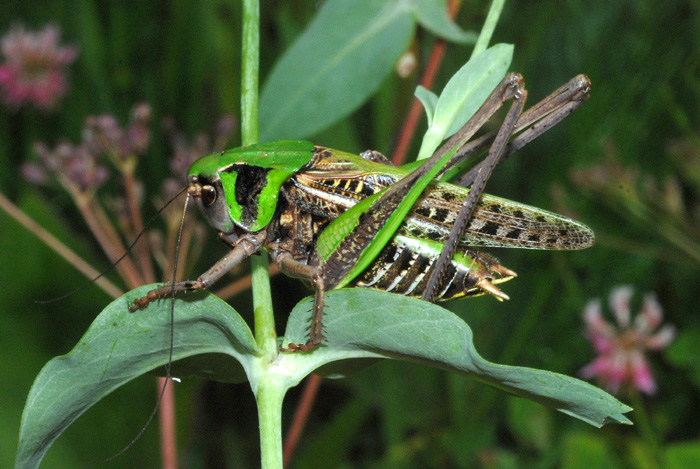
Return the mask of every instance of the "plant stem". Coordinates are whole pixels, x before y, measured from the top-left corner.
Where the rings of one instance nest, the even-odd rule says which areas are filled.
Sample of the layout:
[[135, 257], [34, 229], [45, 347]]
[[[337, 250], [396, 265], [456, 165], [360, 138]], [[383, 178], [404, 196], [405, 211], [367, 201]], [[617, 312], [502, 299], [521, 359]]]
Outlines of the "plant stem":
[[[256, 397], [259, 417], [260, 434], [261, 468], [282, 468], [282, 444], [281, 421], [282, 402], [287, 388], [269, 372], [269, 365], [278, 352], [269, 278], [267, 256], [252, 256], [252, 283], [256, 342], [264, 355], [257, 360], [262, 369], [249, 378]], [[242, 145], [248, 145], [258, 142], [258, 82], [259, 60], [259, 0], [243, 0], [242, 55], [241, 117], [242, 125]]]
[[258, 411], [261, 446], [261, 467], [264, 468], [283, 468], [281, 423], [282, 419], [282, 403], [287, 387], [279, 382], [275, 375], [267, 373], [259, 382], [256, 391], [256, 399]]
[[[392, 163], [396, 166], [403, 164], [419, 120], [423, 113], [423, 106], [419, 99], [414, 97], [412, 103], [402, 127], [398, 142], [392, 156]], [[446, 49], [447, 44], [445, 40], [438, 38], [433, 46], [422, 78], [420, 82], [421, 86], [430, 90], [441, 65]], [[461, 5], [460, 1], [452, 0], [449, 5], [448, 9], [448, 13], [451, 19], [455, 18]]]
[[[124, 185], [126, 203], [128, 204], [128, 211], [129, 217], [132, 227], [132, 236], [136, 236], [144, 231], [144, 226], [137, 193], [137, 184], [134, 175], [133, 164], [125, 165], [127, 167], [122, 170]], [[137, 243], [135, 247], [138, 257], [137, 261], [141, 269], [142, 275], [146, 283], [152, 283], [156, 281], [155, 272], [146, 237], [144, 237]]]
[[92, 267], [73, 251], [46, 230], [39, 224], [25, 214], [0, 192], [0, 208], [6, 211], [13, 219], [26, 228], [55, 252], [82, 273], [89, 279], [95, 279], [95, 284], [99, 287], [107, 294], [115, 299], [122, 295], [123, 291], [113, 284], [105, 277], [100, 277], [100, 272]]
[[483, 26], [471, 55], [470, 59], [476, 56], [482, 52], [487, 48], [497, 24], [505, 2], [505, 0], [493, 0]]
[[[259, 61], [259, 5], [257, 0], [244, 0], [243, 5], [242, 54], [241, 114], [242, 138], [243, 145], [249, 145], [258, 142], [258, 83]], [[252, 271], [252, 282], [255, 322], [255, 334], [258, 345], [266, 354], [271, 356], [277, 353], [276, 333], [271, 301], [271, 294], [268, 271], [268, 261], [266, 255], [251, 257]]]
[[257, 0], [243, 0], [242, 44], [241, 111], [241, 119], [242, 145], [248, 145], [258, 143], [258, 84], [259, 62], [259, 6]]
[[315, 400], [321, 381], [321, 377], [312, 373], [307, 379], [297, 408], [291, 425], [285, 437], [283, 455], [283, 461], [284, 467], [288, 467], [302, 433], [311, 410], [313, 407]]

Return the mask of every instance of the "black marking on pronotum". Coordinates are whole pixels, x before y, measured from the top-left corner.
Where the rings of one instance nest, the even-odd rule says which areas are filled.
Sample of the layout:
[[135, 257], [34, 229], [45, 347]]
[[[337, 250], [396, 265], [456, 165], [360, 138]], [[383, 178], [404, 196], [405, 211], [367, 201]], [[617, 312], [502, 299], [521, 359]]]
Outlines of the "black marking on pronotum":
[[259, 166], [253, 166], [245, 164], [234, 164], [225, 169], [226, 172], [237, 172], [238, 174], [234, 190], [236, 202], [242, 207], [249, 212], [251, 220], [257, 220], [259, 196], [267, 184], [267, 173], [273, 169]]
[[99, 279], [114, 269], [130, 252], [142, 236], [152, 225], [165, 209], [184, 192], [185, 192], [188, 186], [184, 186], [168, 201], [156, 213], [148, 222], [140, 233], [135, 238], [122, 255], [107, 268], [90, 280], [79, 287], [59, 297], [48, 300], [34, 300], [35, 303], [40, 304], [47, 304], [62, 300], [80, 291], [94, 283]]

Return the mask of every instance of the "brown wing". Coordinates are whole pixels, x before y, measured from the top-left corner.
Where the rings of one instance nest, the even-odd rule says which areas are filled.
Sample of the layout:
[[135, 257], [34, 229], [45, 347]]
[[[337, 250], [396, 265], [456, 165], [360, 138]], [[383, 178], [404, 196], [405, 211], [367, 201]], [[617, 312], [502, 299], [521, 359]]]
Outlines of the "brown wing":
[[[585, 249], [594, 243], [594, 233], [584, 225], [561, 215], [484, 193], [460, 243], [464, 247], [501, 247], [561, 250]], [[295, 193], [304, 200], [299, 200], [308, 210], [333, 219], [360, 200], [380, 191], [407, 174], [403, 170], [371, 162], [354, 155], [325, 149], [319, 152], [307, 169], [295, 175], [288, 183], [299, 189]], [[407, 218], [401, 231], [405, 234], [440, 242], [446, 240], [453, 223], [470, 190], [447, 183], [433, 183], [419, 200]]]

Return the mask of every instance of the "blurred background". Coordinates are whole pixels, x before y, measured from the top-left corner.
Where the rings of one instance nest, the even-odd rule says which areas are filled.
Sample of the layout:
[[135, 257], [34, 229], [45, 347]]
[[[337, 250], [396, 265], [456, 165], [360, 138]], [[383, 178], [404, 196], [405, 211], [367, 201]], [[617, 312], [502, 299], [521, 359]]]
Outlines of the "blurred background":
[[[588, 74], [593, 84], [590, 100], [560, 125], [526, 147], [496, 170], [486, 192], [571, 216], [595, 230], [597, 245], [582, 252], [489, 251], [520, 276], [502, 287], [512, 300], [501, 304], [486, 296], [447, 305], [473, 328], [477, 350], [490, 361], [544, 369], [590, 379], [636, 409], [629, 416], [637, 425], [595, 428], [544, 407], [510, 397], [480, 383], [431, 368], [400, 362], [384, 362], [344, 380], [324, 380], [291, 467], [592, 467], [689, 467], [700, 463], [700, 317], [696, 300], [700, 287], [700, 6], [697, 1], [624, 1], [507, 2], [492, 41], [516, 45], [511, 69], [524, 75], [531, 105], [578, 73]], [[149, 220], [174, 188], [187, 162], [216, 148], [239, 145], [240, 4], [236, 1], [176, 2], [8, 1], [0, 13], [0, 191], [32, 219], [99, 270], [110, 265], [88, 219], [134, 233], [138, 225], [126, 216], [130, 201], [140, 200], [143, 219]], [[55, 304], [34, 303], [66, 294], [85, 283], [84, 276], [0, 209], [0, 467], [13, 464], [22, 409], [33, 379], [49, 358], [69, 352], [111, 297], [93, 285]], [[189, 380], [177, 385], [177, 426], [180, 463], [182, 467], [254, 467], [259, 464], [258, 431], [254, 399], [248, 386]], [[377, 92], [352, 115], [312, 135], [283, 135], [357, 153], [370, 148], [391, 156], [436, 38], [420, 26], [410, 41], [403, 67], [383, 80]], [[143, 377], [115, 392], [77, 420], [48, 453], [44, 467], [87, 467], [120, 451], [147, 421], [158, 394], [153, 377]], [[261, 9], [261, 86], [278, 58], [305, 29], [325, 2], [267, 1]], [[196, 276], [226, 250], [193, 211], [185, 276]], [[106, 467], [157, 467], [160, 463], [158, 427], [154, 423], [131, 449]], [[152, 278], [164, 281], [171, 251], [172, 218], [166, 214], [148, 237], [155, 251]], [[432, 88], [436, 93], [471, 54], [471, 46], [450, 43]], [[477, 1], [464, 3], [454, 21], [464, 30], [479, 31], [490, 4]], [[275, 298], [279, 332], [298, 298]], [[244, 289], [230, 301], [252, 324], [249, 292]], [[273, 278], [273, 291], [300, 291], [298, 282], [279, 275]], [[285, 419], [291, 419], [301, 391], [295, 388], [285, 400]], [[111, 274], [107, 277], [123, 292], [139, 279]], [[25, 54], [24, 72], [35, 88], [20, 88], [17, 60]], [[415, 155], [426, 124], [423, 115], [407, 155]], [[91, 156], [102, 151], [112, 156], [97, 161]]]

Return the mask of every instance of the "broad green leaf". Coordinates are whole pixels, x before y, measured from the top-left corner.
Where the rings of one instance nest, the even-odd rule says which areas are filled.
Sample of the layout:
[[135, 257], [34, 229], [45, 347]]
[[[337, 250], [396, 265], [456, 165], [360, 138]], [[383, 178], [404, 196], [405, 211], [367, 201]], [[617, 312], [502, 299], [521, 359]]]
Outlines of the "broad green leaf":
[[450, 41], [466, 44], [474, 44], [479, 36], [474, 32], [466, 32], [461, 30], [449, 17], [447, 13], [447, 2], [444, 0], [419, 0], [414, 4], [417, 20], [422, 26], [434, 34]]
[[[47, 363], [37, 377], [29, 393], [22, 418], [16, 465], [23, 468], [36, 468], [52, 443], [70, 424], [89, 408], [109, 393], [134, 378], [164, 365], [169, 361], [170, 347], [170, 301], [163, 300], [149, 306], [146, 310], [130, 313], [127, 308], [129, 300], [146, 294], [154, 286], [144, 286], [129, 293], [111, 303], [95, 320], [78, 344], [68, 354], [53, 359]], [[231, 382], [245, 381], [244, 370], [257, 353], [254, 338], [244, 320], [227, 304], [213, 295], [197, 292], [179, 296], [175, 303], [174, 340], [173, 360], [183, 360], [173, 364], [172, 374], [178, 377], [197, 376]], [[204, 355], [205, 359], [195, 360], [194, 355]]]
[[[514, 395], [530, 399], [599, 427], [607, 423], [631, 423], [623, 414], [632, 410], [612, 396], [585, 382], [553, 372], [490, 363], [479, 356], [473, 346], [471, 329], [458, 316], [436, 305], [415, 299], [373, 290], [347, 289], [327, 293], [324, 313], [325, 345], [309, 355], [321, 363], [326, 364], [340, 359], [380, 357], [410, 360], [435, 366], [470, 376]], [[306, 340], [311, 299], [307, 298], [295, 307], [288, 322], [285, 341], [300, 343]]]
[[436, 106], [438, 101], [438, 97], [431, 91], [425, 88], [421, 85], [418, 85], [415, 91], [415, 95], [421, 102], [426, 112], [428, 128], [432, 126], [432, 124]]
[[313, 22], [274, 66], [262, 90], [260, 104], [260, 141], [269, 141], [290, 138], [303, 138], [318, 132], [348, 115], [372, 95], [393, 68], [413, 36], [416, 23], [409, 2], [393, 0], [329, 0], [324, 2]]
[[513, 46], [506, 44], [496, 44], [470, 60], [452, 76], [440, 95], [435, 110], [432, 124], [425, 134], [419, 154], [418, 159], [423, 159], [432, 155], [442, 141], [457, 132], [479, 108], [504, 77], [512, 60]]

